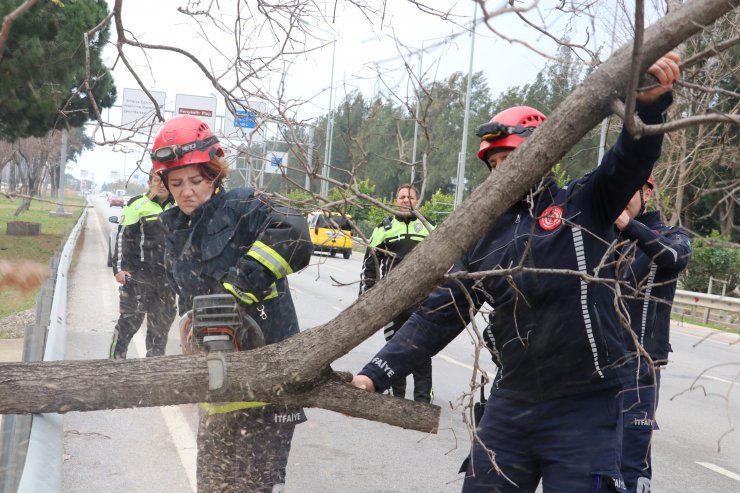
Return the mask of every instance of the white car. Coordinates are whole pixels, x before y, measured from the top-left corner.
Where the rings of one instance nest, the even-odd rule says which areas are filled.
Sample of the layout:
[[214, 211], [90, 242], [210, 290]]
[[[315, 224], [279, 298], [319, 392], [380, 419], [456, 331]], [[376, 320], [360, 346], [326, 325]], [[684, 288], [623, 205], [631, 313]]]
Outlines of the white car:
[[112, 226], [110, 229], [108, 239], [108, 247], [107, 266], [112, 268], [113, 264], [113, 260], [114, 247], [117, 237], [118, 230], [120, 227], [120, 223], [123, 217], [115, 216], [110, 216], [108, 219]]

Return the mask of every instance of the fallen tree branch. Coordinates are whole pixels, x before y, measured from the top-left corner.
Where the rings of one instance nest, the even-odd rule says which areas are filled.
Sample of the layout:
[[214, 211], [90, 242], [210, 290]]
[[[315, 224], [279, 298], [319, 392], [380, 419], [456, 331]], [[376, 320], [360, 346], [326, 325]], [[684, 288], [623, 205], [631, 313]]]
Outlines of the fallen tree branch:
[[[205, 356], [174, 356], [133, 360], [107, 360], [12, 364], [0, 365], [0, 413], [57, 412], [177, 404], [218, 400], [258, 400], [325, 407], [357, 416], [389, 422], [387, 413], [403, 409], [394, 422], [408, 428], [419, 405], [373, 395], [328, 383], [327, 367], [373, 334], [412, 303], [443, 281], [445, 272], [514, 203], [522, 197], [570, 149], [609, 113], [613, 101], [623, 97], [632, 61], [630, 46], [625, 46], [595, 70], [548, 118], [533, 135], [508, 156], [506, 165], [495, 172], [390, 274], [330, 322], [302, 332], [284, 341], [255, 350], [225, 355], [227, 374], [224, 386], [216, 392], [208, 391], [208, 370]], [[641, 71], [681, 42], [738, 5], [740, 0], [705, 0], [685, 4], [645, 31]], [[382, 407], [375, 403], [388, 402]]]
[[[439, 427], [440, 407], [378, 394], [371, 394], [344, 383], [349, 378], [326, 370], [310, 381], [293, 384], [294, 378], [283, 372], [272, 370], [279, 366], [274, 360], [281, 353], [267, 348], [243, 353], [216, 353], [207, 358], [205, 354], [189, 356], [167, 356], [126, 360], [86, 360], [0, 364], [0, 385], [5, 396], [13, 396], [0, 402], [0, 414], [46, 413], [162, 406], [202, 402], [258, 401], [321, 408], [417, 431], [435, 433]], [[214, 382], [223, 382], [219, 388], [213, 390]], [[253, 377], [261, 374], [268, 378]]]

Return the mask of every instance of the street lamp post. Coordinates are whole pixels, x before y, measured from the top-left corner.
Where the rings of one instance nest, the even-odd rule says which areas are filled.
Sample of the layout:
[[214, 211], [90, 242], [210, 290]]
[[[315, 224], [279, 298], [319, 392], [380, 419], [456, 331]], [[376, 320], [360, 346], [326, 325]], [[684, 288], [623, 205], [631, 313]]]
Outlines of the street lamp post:
[[[324, 156], [324, 165], [322, 169], [322, 176], [329, 177], [330, 173], [330, 168], [333, 133], [333, 113], [334, 97], [333, 93], [334, 83], [334, 75], [336, 48], [337, 41], [336, 32], [331, 33], [321, 28], [316, 26], [300, 17], [297, 17], [298, 22], [317, 29], [333, 36], [333, 44], [330, 85], [329, 100], [329, 113], [327, 122], [325, 147]], [[328, 181], [322, 180], [320, 186], [320, 195], [324, 197], [328, 196]], [[311, 144], [309, 148], [309, 166], [310, 163], [313, 139], [313, 133], [311, 133]], [[306, 188], [308, 189], [310, 185], [309, 177], [307, 173], [306, 178]]]
[[[332, 148], [333, 132], [334, 125], [333, 122], [333, 110], [334, 102], [333, 98], [334, 78], [335, 57], [336, 49], [336, 35], [333, 42], [333, 51], [332, 58], [329, 100], [329, 112], [326, 129], [326, 137], [324, 158], [324, 165], [322, 175], [329, 178], [330, 172], [330, 165]], [[327, 180], [322, 180], [320, 195], [324, 197], [328, 196], [328, 186], [329, 184]]]
[[461, 150], [458, 157], [457, 178], [455, 200], [455, 207], [459, 206], [462, 201], [465, 187], [465, 168], [468, 128], [470, 108], [470, 103], [472, 87], [472, 76], [474, 53], [475, 31], [477, 12], [477, 3], [475, 1], [471, 35], [471, 43], [470, 56], [464, 114], [463, 133], [461, 145]]
[[415, 171], [417, 147], [418, 131], [418, 121], [420, 110], [420, 106], [421, 86], [423, 62], [424, 44], [427, 40], [422, 41], [420, 56], [418, 74], [417, 80], [419, 84], [419, 91], [417, 92], [417, 96], [414, 126], [414, 133], [412, 151], [411, 171], [410, 182], [413, 186], [415, 179]]
[[[605, 152], [610, 116], [606, 116], [602, 121], [598, 154], [597, 166], [601, 164]], [[618, 14], [618, 9], [615, 9], [614, 16], [610, 49], [610, 53], [614, 53], [614, 49], [616, 34], [616, 26]]]
[[411, 172], [410, 183], [413, 184], [415, 180], [415, 170], [417, 150], [418, 132], [419, 124], [418, 120], [420, 111], [420, 104], [422, 83], [423, 63], [424, 45], [427, 41], [431, 41], [441, 39], [445, 39], [445, 45], [450, 36], [446, 36], [441, 38], [431, 38], [422, 40], [419, 64], [417, 81], [420, 89], [417, 93], [416, 110], [415, 115], [413, 144], [412, 149]]
[[65, 177], [67, 157], [68, 137], [68, 132], [66, 126], [61, 133], [61, 144], [60, 159], [58, 183], [58, 201], [57, 208], [53, 215], [66, 216], [63, 205], [64, 199]]

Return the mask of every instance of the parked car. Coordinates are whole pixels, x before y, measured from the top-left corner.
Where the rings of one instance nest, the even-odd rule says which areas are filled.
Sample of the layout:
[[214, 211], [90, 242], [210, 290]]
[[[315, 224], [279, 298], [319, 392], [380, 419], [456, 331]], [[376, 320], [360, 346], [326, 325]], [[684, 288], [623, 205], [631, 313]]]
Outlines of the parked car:
[[352, 229], [349, 220], [352, 217], [348, 215], [344, 216], [336, 212], [329, 213], [322, 211], [315, 211], [308, 214], [307, 220], [311, 239], [315, 252], [328, 252], [332, 258], [340, 251], [345, 259], [349, 259], [352, 253]]
[[108, 237], [108, 245], [107, 266], [112, 268], [113, 264], [113, 258], [114, 246], [117, 238], [117, 234], [123, 217], [114, 216], [110, 216], [108, 220], [111, 224]]
[[125, 206], [126, 202], [122, 196], [116, 195], [110, 195], [108, 199], [109, 205], [109, 206], [114, 207], [119, 207], [123, 208]]

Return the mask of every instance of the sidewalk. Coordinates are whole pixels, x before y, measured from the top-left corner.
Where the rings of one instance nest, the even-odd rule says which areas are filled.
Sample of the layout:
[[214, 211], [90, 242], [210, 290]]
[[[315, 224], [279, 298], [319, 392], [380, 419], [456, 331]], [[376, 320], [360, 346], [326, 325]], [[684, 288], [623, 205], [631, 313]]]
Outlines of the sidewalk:
[[16, 362], [20, 362], [22, 358], [23, 346], [23, 341], [22, 337], [17, 339], [0, 339], [0, 363]]
[[671, 320], [671, 330], [692, 335], [699, 338], [705, 338], [713, 341], [718, 342], [736, 345], [740, 345], [740, 333], [721, 331], [681, 321]]

